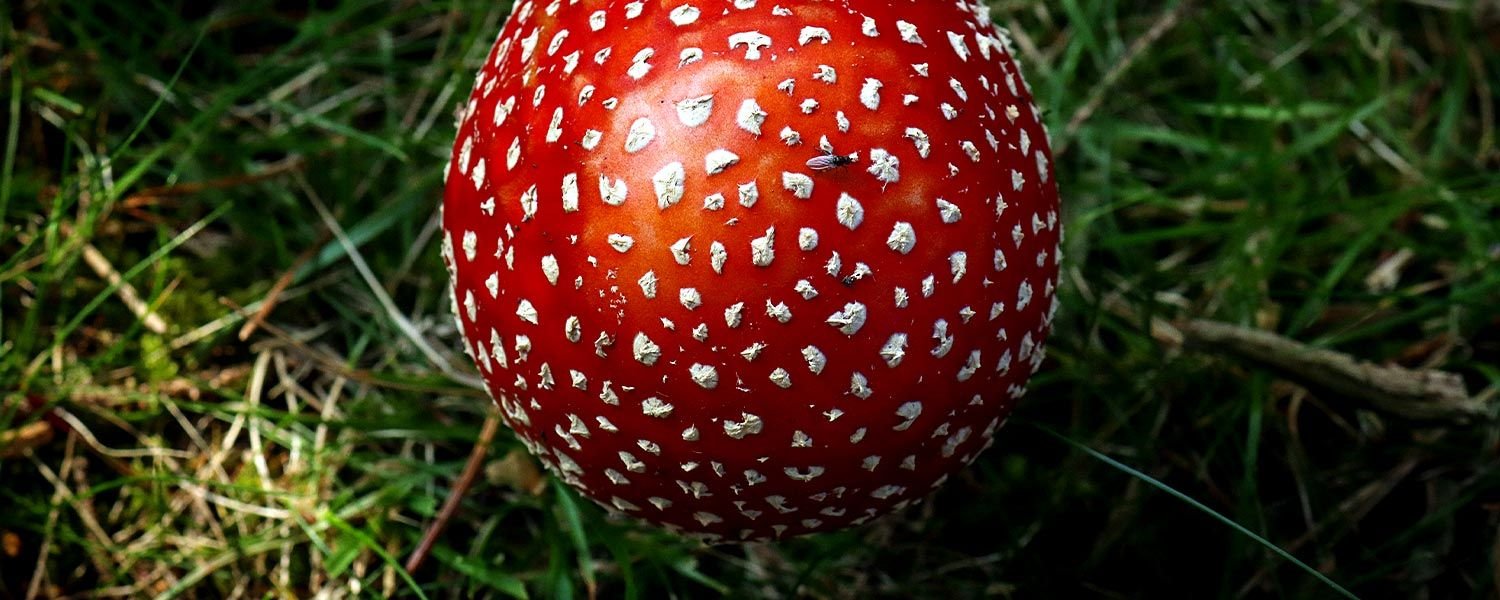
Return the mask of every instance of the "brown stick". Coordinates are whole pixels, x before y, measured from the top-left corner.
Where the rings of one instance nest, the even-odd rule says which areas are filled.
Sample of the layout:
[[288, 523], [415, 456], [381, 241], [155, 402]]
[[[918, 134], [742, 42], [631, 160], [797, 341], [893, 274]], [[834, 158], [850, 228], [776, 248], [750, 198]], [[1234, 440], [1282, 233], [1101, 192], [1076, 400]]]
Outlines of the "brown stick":
[[325, 231], [316, 242], [311, 245], [300, 254], [267, 293], [258, 311], [250, 317], [238, 332], [239, 341], [246, 341], [271, 313], [279, 302], [281, 294], [288, 288], [293, 281], [297, 272], [315, 256], [321, 248], [332, 236], [331, 232]]
[[498, 430], [500, 421], [495, 409], [491, 406], [479, 436], [472, 449], [463, 471], [448, 495], [435, 520], [430, 524], [418, 546], [412, 553], [405, 564], [405, 568], [408, 573], [415, 572], [424, 562], [435, 543], [456, 513], [462, 500], [477, 478], [489, 449]]
[[120, 204], [128, 208], [148, 204], [158, 198], [194, 195], [206, 191], [231, 188], [267, 180], [303, 167], [303, 159], [299, 156], [293, 156], [268, 165], [259, 172], [225, 177], [201, 182], [188, 182], [148, 188], [126, 197]]
[[124, 280], [121, 274], [114, 268], [106, 257], [92, 244], [84, 243], [82, 247], [82, 257], [95, 273], [112, 285], [116, 286], [115, 293], [119, 298], [136, 317], [141, 320], [146, 329], [159, 335], [165, 335], [168, 330], [168, 324], [157, 314], [153, 311], [148, 303], [141, 299], [139, 293], [132, 284]]
[[0, 430], [0, 458], [12, 458], [20, 456], [27, 451], [50, 443], [54, 436], [54, 430], [50, 423], [43, 421], [36, 421], [12, 430]]
[[1177, 324], [1186, 345], [1235, 356], [1271, 369], [1295, 382], [1327, 390], [1346, 397], [1364, 399], [1382, 411], [1416, 421], [1465, 421], [1487, 418], [1491, 412], [1484, 402], [1469, 395], [1463, 379], [1457, 374], [1431, 369], [1411, 369], [1395, 366], [1384, 366], [1357, 360], [1347, 354], [1314, 347], [1273, 333], [1204, 320], [1190, 320]]

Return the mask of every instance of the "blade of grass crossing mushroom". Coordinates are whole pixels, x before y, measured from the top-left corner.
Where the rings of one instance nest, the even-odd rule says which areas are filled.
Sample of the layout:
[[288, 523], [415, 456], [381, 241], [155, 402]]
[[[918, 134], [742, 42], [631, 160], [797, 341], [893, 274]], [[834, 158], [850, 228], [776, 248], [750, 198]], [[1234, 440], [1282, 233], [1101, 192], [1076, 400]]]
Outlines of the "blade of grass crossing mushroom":
[[394, 325], [406, 336], [431, 363], [451, 379], [477, 389], [483, 389], [483, 384], [478, 379], [458, 371], [436, 350], [396, 306], [393, 300], [385, 290], [352, 241], [348, 237], [336, 219], [300, 173], [294, 176], [325, 224], [344, 249], [346, 254]]
[[1136, 469], [1038, 423], [1027, 423], [1044, 433], [1092, 457], [1109, 466], [1156, 488], [1172, 496], [1229, 527], [1238, 533], [1250, 539], [1306, 572], [1344, 597], [1359, 600], [1357, 596], [1327, 576], [1270, 541], [1188, 495]]

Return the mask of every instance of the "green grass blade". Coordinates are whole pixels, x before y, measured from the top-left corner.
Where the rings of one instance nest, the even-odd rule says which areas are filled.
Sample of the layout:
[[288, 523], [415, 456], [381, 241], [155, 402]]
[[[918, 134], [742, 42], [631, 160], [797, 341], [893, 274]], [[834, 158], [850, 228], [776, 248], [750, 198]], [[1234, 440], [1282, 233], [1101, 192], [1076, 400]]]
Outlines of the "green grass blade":
[[1109, 466], [1160, 490], [1218, 521], [1296, 566], [1326, 585], [1343, 597], [1358, 600], [1357, 596], [1333, 580], [1267, 539], [1197, 500], [1140, 471], [1038, 423], [1029, 423], [1035, 428]]

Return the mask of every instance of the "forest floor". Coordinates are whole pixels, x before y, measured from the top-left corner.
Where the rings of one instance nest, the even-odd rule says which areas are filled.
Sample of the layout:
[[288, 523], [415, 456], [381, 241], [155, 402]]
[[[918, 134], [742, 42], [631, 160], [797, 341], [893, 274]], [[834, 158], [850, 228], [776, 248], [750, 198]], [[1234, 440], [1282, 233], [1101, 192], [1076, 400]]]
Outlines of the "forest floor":
[[[1291, 597], [1500, 598], [1500, 169], [1500, 3], [1469, 0], [992, 1], [995, 22], [1008, 26], [1051, 130], [1068, 231], [1060, 310], [1046, 365], [994, 449], [922, 505], [856, 530], [773, 544], [707, 547], [609, 517], [550, 480], [505, 429], [494, 436], [480, 476], [421, 569], [402, 568], [460, 474], [489, 414], [448, 315], [436, 213], [456, 107], [508, 10], [504, 1], [140, 2], [12, 0], [0, 14], [0, 311], [0, 597], [341, 597], [350, 595], [649, 598]], [[1351, 360], [1391, 370], [1348, 369]]]

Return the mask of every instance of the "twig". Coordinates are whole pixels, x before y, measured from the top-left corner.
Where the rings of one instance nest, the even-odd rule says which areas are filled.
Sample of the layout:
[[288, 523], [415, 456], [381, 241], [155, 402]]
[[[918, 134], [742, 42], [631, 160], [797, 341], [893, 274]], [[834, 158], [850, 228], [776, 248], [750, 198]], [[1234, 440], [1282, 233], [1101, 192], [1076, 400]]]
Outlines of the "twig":
[[296, 273], [301, 270], [304, 265], [317, 255], [318, 251], [332, 236], [331, 232], [325, 231], [316, 242], [311, 245], [296, 258], [293, 263], [274, 284], [260, 303], [258, 310], [252, 315], [238, 332], [238, 339], [245, 342], [267, 317], [277, 305], [284, 291], [293, 283]]
[[267, 165], [260, 172], [231, 176], [200, 182], [187, 182], [144, 189], [124, 199], [121, 204], [128, 208], [150, 203], [153, 199], [193, 195], [206, 191], [231, 188], [267, 180], [302, 167], [304, 158], [298, 156], [293, 156]]
[[475, 481], [498, 429], [500, 421], [492, 406], [460, 477], [454, 485], [435, 519], [425, 532], [418, 546], [412, 553], [404, 566], [408, 573], [415, 572], [424, 562], [436, 541], [456, 513], [463, 498]]
[[108, 283], [116, 288], [116, 293], [120, 299], [143, 324], [145, 328], [159, 335], [165, 335], [168, 329], [167, 323], [151, 309], [149, 305], [141, 299], [136, 289], [120, 275], [101, 252], [91, 244], [84, 243], [82, 249], [82, 257], [98, 276], [105, 279]]
[[1236, 356], [1272, 369], [1294, 381], [1331, 391], [1342, 396], [1367, 400], [1380, 410], [1412, 420], [1425, 421], [1445, 420], [1462, 422], [1488, 417], [1490, 412], [1485, 404], [1469, 394], [1462, 378], [1457, 374], [1431, 369], [1411, 369], [1395, 366], [1384, 366], [1357, 360], [1347, 354], [1313, 347], [1272, 333], [1204, 320], [1190, 320], [1178, 324], [1186, 345]]
[[21, 455], [27, 451], [50, 443], [54, 436], [54, 430], [50, 423], [43, 421], [36, 421], [12, 430], [0, 431], [0, 458], [13, 458]]

